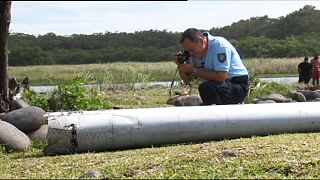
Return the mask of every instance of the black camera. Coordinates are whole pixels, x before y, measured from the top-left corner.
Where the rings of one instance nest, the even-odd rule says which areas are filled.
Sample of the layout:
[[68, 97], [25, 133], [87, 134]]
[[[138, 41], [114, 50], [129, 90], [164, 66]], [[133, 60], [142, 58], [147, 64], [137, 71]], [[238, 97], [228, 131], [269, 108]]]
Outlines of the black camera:
[[175, 56], [177, 56], [177, 59], [180, 64], [189, 63], [190, 58], [191, 56], [188, 51], [182, 51], [178, 52]]

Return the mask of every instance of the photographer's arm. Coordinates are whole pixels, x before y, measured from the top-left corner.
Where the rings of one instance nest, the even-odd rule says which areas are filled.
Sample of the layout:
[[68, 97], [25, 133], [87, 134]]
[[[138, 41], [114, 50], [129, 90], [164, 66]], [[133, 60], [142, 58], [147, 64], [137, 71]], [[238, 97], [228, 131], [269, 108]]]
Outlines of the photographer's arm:
[[224, 82], [227, 78], [228, 76], [228, 72], [224, 71], [207, 71], [200, 69], [198, 69], [198, 75], [200, 78], [212, 81]]
[[[199, 78], [207, 80], [222, 82], [223, 82], [227, 79], [228, 75], [228, 72], [224, 71], [206, 71], [202, 69], [199, 69], [197, 70]], [[188, 83], [194, 80], [194, 78], [190, 75], [194, 70], [195, 68], [193, 64], [180, 64], [178, 68], [179, 68], [179, 73], [181, 78], [182, 78], [185, 83]]]

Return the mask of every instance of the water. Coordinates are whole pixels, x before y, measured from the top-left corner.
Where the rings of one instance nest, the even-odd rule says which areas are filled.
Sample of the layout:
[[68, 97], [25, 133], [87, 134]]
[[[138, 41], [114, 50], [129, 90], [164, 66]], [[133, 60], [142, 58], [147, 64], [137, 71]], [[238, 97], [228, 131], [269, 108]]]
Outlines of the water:
[[273, 78], [258, 78], [261, 80], [269, 82], [273, 82], [281, 84], [287, 84], [298, 83], [298, 77], [275, 77]]
[[[112, 90], [129, 89], [127, 88], [135, 89], [139, 89], [153, 87], [159, 86], [164, 87], [170, 87], [171, 83], [171, 81], [166, 81], [162, 82], [154, 82], [144, 83], [124, 84], [104, 84], [98, 85], [100, 84], [88, 85], [83, 85], [90, 88], [108, 90]], [[260, 78], [260, 80], [261, 80], [269, 82], [273, 82], [281, 84], [288, 84], [297, 83], [298, 81], [298, 77], [275, 77], [273, 78]], [[40, 93], [44, 93], [48, 91], [52, 90], [58, 86], [32, 86], [29, 88], [34, 91]], [[180, 85], [180, 81], [175, 81], [173, 86], [176, 86]]]
[[[138, 89], [154, 87], [160, 86], [163, 87], [170, 87], [171, 83], [171, 81], [166, 81], [162, 82], [154, 82], [142, 83], [124, 84], [102, 84], [84, 85], [85, 87], [97, 89], [110, 90], [114, 90], [127, 89], [129, 88], [134, 89]], [[30, 89], [36, 92], [40, 93], [44, 93], [48, 91], [52, 90], [55, 88], [57, 88], [57, 86], [30, 86]], [[177, 86], [180, 85], [181, 82], [179, 81], [175, 81], [173, 85], [173, 86]]]

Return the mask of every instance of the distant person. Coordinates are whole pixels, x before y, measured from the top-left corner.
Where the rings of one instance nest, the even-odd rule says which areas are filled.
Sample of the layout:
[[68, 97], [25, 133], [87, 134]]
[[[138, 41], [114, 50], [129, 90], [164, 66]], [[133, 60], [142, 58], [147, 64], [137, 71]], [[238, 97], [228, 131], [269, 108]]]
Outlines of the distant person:
[[298, 66], [299, 77], [299, 81], [297, 82], [301, 83], [302, 82], [306, 84], [309, 84], [311, 77], [313, 68], [312, 64], [308, 62], [308, 57], [305, 57], [304, 60], [304, 62], [301, 62]]
[[311, 61], [313, 68], [312, 77], [313, 81], [312, 79], [312, 83], [315, 87], [316, 82], [318, 87], [319, 85], [320, 69], [320, 64], [318, 54], [315, 54], [313, 59]]

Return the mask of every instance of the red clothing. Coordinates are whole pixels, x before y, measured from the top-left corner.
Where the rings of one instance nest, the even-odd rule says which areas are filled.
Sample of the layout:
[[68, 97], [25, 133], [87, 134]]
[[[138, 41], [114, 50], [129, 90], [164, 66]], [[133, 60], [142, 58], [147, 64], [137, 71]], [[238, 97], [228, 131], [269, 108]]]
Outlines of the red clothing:
[[319, 59], [312, 59], [311, 62], [313, 66], [313, 70], [312, 77], [314, 79], [319, 79], [320, 77], [320, 63]]
[[319, 79], [320, 77], [320, 71], [313, 71], [313, 77], [311, 78], [315, 79]]
[[312, 59], [311, 62], [313, 66], [313, 72], [320, 72], [320, 63], [319, 59]]

